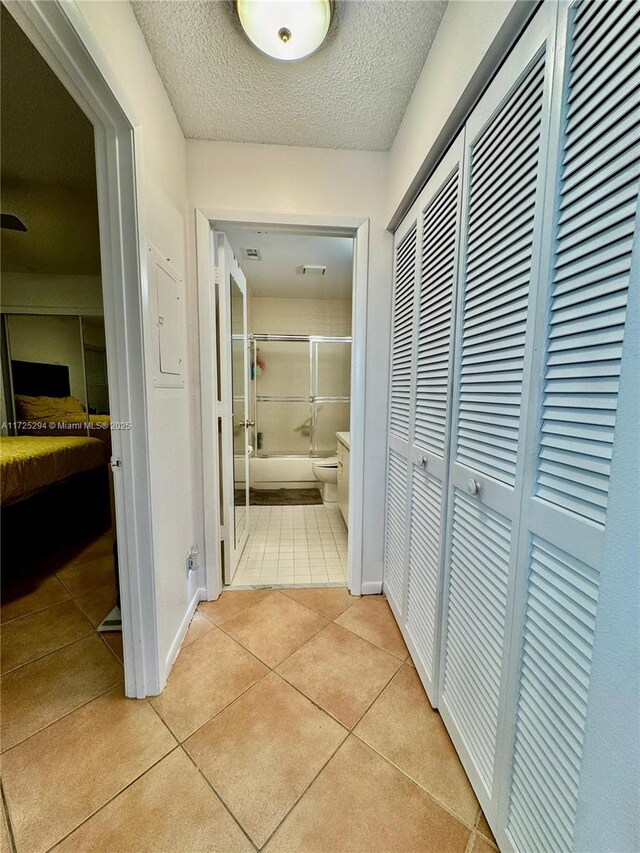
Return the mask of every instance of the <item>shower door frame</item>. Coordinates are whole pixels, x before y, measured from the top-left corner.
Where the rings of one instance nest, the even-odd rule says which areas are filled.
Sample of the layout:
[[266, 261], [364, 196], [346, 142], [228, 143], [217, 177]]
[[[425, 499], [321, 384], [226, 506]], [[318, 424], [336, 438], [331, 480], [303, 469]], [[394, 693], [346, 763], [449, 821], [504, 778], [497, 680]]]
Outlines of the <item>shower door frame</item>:
[[258, 228], [269, 227], [270, 231], [291, 234], [350, 237], [354, 240], [352, 290], [352, 323], [350, 413], [350, 431], [352, 435], [350, 462], [348, 546], [348, 587], [353, 595], [380, 593], [382, 586], [381, 579], [363, 584], [364, 465], [365, 403], [365, 369], [367, 326], [367, 300], [369, 273], [369, 217], [316, 216], [221, 209], [195, 208], [196, 261], [198, 292], [199, 336], [200, 343], [201, 469], [203, 495], [202, 544], [206, 600], [216, 600], [222, 591], [222, 579], [220, 555], [219, 456], [217, 417], [215, 402], [217, 392], [215, 293], [212, 233], [233, 227]]
[[[281, 396], [257, 395], [257, 375], [252, 378], [252, 415], [255, 422], [254, 437], [255, 457], [260, 458], [290, 458], [303, 459], [326, 458], [332, 454], [317, 453], [317, 403], [351, 403], [351, 396], [330, 396], [317, 394], [318, 388], [318, 344], [329, 343], [349, 344], [349, 358], [351, 363], [352, 355], [352, 336], [295, 335], [255, 333], [249, 336], [252, 352], [253, 364], [257, 364], [256, 341], [280, 341], [309, 342], [309, 395]], [[257, 437], [259, 432], [258, 402], [308, 402], [310, 427], [309, 450], [307, 454], [286, 453], [260, 454]], [[264, 400], [259, 400], [258, 396], [265, 396]]]

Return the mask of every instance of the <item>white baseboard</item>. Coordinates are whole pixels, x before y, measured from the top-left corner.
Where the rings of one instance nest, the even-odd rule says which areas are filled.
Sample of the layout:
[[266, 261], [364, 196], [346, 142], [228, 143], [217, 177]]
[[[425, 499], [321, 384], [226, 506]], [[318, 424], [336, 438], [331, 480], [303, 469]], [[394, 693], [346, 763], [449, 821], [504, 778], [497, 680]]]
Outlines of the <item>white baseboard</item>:
[[167, 656], [166, 661], [166, 676], [167, 678], [177, 657], [199, 602], [206, 599], [206, 590], [203, 588], [198, 588], [195, 593], [190, 603]]
[[370, 595], [381, 594], [382, 590], [382, 581], [378, 582], [363, 582], [361, 588], [361, 595]]

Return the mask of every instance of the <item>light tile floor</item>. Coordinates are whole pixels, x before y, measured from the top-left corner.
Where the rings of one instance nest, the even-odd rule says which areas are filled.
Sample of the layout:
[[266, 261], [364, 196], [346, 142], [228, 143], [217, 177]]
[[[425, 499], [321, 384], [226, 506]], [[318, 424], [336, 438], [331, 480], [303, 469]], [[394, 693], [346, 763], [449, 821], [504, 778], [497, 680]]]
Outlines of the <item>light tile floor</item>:
[[267, 586], [345, 585], [347, 572], [347, 530], [337, 505], [300, 506], [251, 507], [249, 538], [231, 585], [234, 589]]
[[[6, 750], [2, 757], [2, 848], [32, 853], [54, 849], [60, 853], [189, 853], [193, 851], [295, 853], [495, 853], [495, 843], [440, 718], [428, 702], [388, 606], [382, 596], [354, 598], [344, 588], [225, 591], [217, 601], [200, 604], [163, 694], [151, 700], [126, 700], [121, 685], [107, 689], [70, 711], [64, 708], [47, 726], [33, 725], [33, 733]], [[79, 675], [71, 671], [61, 680], [60, 693], [71, 689]], [[98, 666], [87, 658], [86, 671]]]

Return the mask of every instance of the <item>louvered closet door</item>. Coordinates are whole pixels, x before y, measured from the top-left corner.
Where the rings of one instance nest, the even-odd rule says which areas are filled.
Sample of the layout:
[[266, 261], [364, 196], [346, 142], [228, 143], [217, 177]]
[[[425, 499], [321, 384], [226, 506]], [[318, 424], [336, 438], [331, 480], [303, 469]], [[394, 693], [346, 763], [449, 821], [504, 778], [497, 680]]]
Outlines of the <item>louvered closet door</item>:
[[407, 569], [408, 537], [408, 487], [409, 439], [411, 423], [413, 327], [414, 315], [414, 298], [417, 278], [418, 232], [414, 208], [395, 236], [394, 282], [392, 312], [387, 470], [384, 591], [399, 623], [404, 621], [403, 593]]
[[437, 656], [440, 607], [451, 401], [450, 386], [453, 348], [451, 340], [456, 295], [462, 177], [463, 137], [462, 133], [450, 148], [418, 199], [419, 210], [418, 225], [421, 236], [418, 285], [415, 294], [412, 419], [409, 508], [409, 550], [405, 594], [405, 614], [404, 635], [416, 666], [432, 703], [436, 704]]
[[465, 143], [465, 183], [463, 201], [461, 284], [454, 391], [444, 611], [439, 708], [487, 815], [493, 815], [496, 773], [495, 762], [503, 697], [509, 589], [514, 573], [522, 477], [524, 404], [532, 341], [529, 320], [530, 298], [535, 286], [539, 256], [545, 153], [547, 137], [552, 47], [548, 43], [555, 25], [553, 4], [544, 4], [506, 61], [467, 123]]
[[567, 37], [566, 67], [559, 69], [557, 91], [564, 92], [563, 103], [557, 105], [559, 131], [552, 154], [557, 166], [549, 198], [550, 230], [546, 238], [550, 260], [539, 312], [538, 350], [542, 354], [535, 373], [543, 378], [535, 394], [534, 425], [529, 442], [530, 452], [520, 558], [523, 568], [517, 597], [523, 604], [517, 616], [518, 645], [512, 679], [517, 686], [513, 727], [511, 783], [506, 813], [508, 840], [518, 851], [572, 851], [589, 693], [592, 648], [596, 623], [603, 540], [606, 526], [610, 465], [615, 437], [617, 400], [632, 252], [640, 251], [633, 241], [637, 225], [640, 178], [640, 20], [637, 2], [573, 4], [560, 20], [561, 39]]

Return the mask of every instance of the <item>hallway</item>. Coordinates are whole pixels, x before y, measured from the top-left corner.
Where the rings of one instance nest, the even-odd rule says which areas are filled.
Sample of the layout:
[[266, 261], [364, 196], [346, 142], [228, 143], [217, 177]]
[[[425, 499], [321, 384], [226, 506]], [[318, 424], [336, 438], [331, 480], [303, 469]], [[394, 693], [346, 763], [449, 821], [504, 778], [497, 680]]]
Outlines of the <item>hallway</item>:
[[123, 699], [121, 687], [113, 688], [10, 749], [3, 755], [3, 786], [18, 853], [50, 850], [69, 851], [127, 850], [146, 851], [285, 851], [371, 853], [490, 853], [496, 847], [439, 715], [431, 709], [386, 602], [382, 597], [352, 598], [344, 588], [226, 591], [218, 601], [200, 604], [162, 697], [141, 701]]

